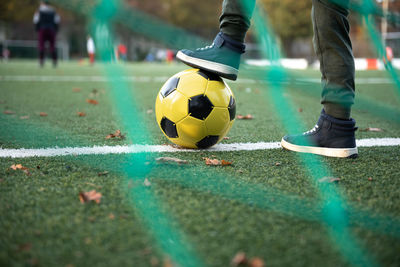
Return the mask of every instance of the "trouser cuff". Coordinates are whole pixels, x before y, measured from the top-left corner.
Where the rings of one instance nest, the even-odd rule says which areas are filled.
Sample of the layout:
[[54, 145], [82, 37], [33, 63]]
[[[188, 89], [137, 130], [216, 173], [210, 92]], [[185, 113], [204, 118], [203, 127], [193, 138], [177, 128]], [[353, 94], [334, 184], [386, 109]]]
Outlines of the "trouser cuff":
[[325, 113], [333, 117], [338, 119], [342, 119], [346, 120], [350, 119], [351, 107], [349, 106], [345, 106], [340, 104], [334, 103], [323, 103], [324, 107]]

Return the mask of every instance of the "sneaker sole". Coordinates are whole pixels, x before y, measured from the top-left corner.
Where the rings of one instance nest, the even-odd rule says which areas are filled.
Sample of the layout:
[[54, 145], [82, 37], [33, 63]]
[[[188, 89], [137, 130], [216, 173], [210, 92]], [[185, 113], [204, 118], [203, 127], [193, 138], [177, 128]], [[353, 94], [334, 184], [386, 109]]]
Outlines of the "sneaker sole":
[[303, 146], [295, 145], [290, 143], [286, 141], [282, 138], [281, 142], [281, 146], [286, 149], [289, 150], [297, 152], [306, 153], [310, 153], [329, 157], [350, 158], [356, 158], [358, 155], [358, 151], [357, 147], [353, 148], [331, 148], [321, 147]]
[[197, 68], [211, 72], [216, 74], [224, 78], [231, 80], [236, 80], [237, 78], [238, 70], [230, 66], [214, 62], [189, 56], [185, 54], [180, 51], [179, 50], [176, 56], [176, 57], [184, 63], [192, 67]]

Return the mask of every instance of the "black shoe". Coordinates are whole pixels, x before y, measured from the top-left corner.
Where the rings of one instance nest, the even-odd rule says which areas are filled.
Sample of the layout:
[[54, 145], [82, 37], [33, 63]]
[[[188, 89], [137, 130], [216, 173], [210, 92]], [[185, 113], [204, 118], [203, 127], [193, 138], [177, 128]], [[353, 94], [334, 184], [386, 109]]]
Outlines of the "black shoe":
[[332, 157], [345, 157], [356, 158], [358, 155], [355, 139], [355, 131], [357, 130], [354, 119], [345, 120], [337, 119], [328, 115], [322, 110], [320, 117], [314, 128], [302, 134], [296, 135], [288, 135], [283, 137], [281, 141], [282, 147], [289, 150], [298, 152], [309, 153]]

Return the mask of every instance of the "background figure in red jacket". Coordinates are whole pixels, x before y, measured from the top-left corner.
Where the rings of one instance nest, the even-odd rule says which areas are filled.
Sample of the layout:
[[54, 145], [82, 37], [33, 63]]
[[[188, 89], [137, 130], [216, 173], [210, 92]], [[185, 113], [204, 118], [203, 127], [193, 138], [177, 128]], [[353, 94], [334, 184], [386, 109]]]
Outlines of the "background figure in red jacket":
[[40, 66], [43, 66], [44, 62], [45, 52], [45, 46], [47, 41], [49, 44], [50, 50], [53, 61], [54, 68], [57, 64], [56, 38], [56, 36], [59, 26], [60, 21], [60, 17], [52, 6], [49, 5], [49, 1], [41, 1], [39, 8], [35, 13], [33, 18], [33, 22], [38, 33], [38, 44], [39, 54]]

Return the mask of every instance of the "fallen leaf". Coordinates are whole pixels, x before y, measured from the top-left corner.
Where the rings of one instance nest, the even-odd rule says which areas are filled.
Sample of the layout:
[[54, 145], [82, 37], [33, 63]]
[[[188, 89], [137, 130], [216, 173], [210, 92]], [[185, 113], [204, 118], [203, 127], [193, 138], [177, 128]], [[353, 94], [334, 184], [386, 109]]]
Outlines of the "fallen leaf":
[[44, 117], [48, 116], [48, 114], [44, 112], [40, 112], [39, 115], [39, 116]]
[[13, 170], [22, 170], [26, 175], [30, 176], [32, 174], [28, 171], [30, 170], [26, 167], [22, 166], [22, 164], [14, 164], [9, 167]]
[[90, 104], [96, 105], [100, 103], [96, 100], [94, 99], [86, 99], [86, 102]]
[[232, 165], [232, 162], [227, 161], [223, 160], [221, 160], [221, 165], [224, 166]]
[[21, 120], [28, 119], [31, 117], [27, 115], [23, 116], [20, 116], [20, 118]]
[[250, 259], [248, 266], [249, 264], [249, 267], [264, 267], [265, 265], [263, 260], [257, 257]]
[[275, 165], [276, 166], [280, 166], [282, 164], [280, 162], [276, 162]]
[[229, 137], [224, 137], [223, 140], [229, 140], [231, 138]]
[[235, 266], [234, 267], [247, 264], [248, 263], [247, 258], [244, 252], [238, 252], [233, 258], [231, 261], [231, 266]]
[[149, 109], [145, 112], [148, 114], [152, 114], [153, 112], [153, 110], [151, 109]]
[[170, 259], [169, 258], [165, 258], [163, 263], [163, 267], [174, 267], [174, 265]]
[[324, 177], [320, 179], [319, 178], [318, 182], [323, 183], [335, 183], [340, 181], [341, 180], [340, 178], [332, 177]]
[[237, 119], [246, 120], [250, 120], [254, 118], [251, 114], [246, 114], [248, 115], [237, 115], [236, 117]]
[[374, 179], [372, 177], [368, 177], [368, 181], [372, 181]]
[[104, 172], [100, 172], [99, 171], [98, 176], [104, 176], [109, 174], [109, 172], [107, 171], [102, 171]]
[[73, 92], [80, 92], [82, 90], [79, 88], [73, 88], [73, 90], [72, 88]]
[[380, 128], [379, 128], [367, 127], [369, 128], [361, 129], [358, 131], [373, 132], [382, 132], [384, 131]]
[[170, 157], [160, 157], [156, 158], [156, 161], [159, 162], [174, 162], [180, 164], [187, 164], [188, 162], [187, 160], [183, 160], [178, 158]]
[[11, 110], [4, 110], [3, 113], [9, 115], [15, 114], [15, 112]]
[[82, 112], [77, 112], [77, 114], [79, 117], [83, 117], [86, 116], [86, 113]]
[[21, 164], [14, 164], [10, 166], [11, 169], [16, 170], [20, 169], [23, 170], [27, 169], [27, 167], [25, 167]]
[[205, 160], [205, 164], [207, 165], [214, 166], [228, 166], [232, 165], [232, 162], [224, 160], [213, 159], [205, 157], [203, 159]]
[[202, 159], [206, 160], [205, 161], [205, 164], [208, 165], [217, 166], [221, 164], [221, 162], [217, 159], [211, 159], [206, 157]]
[[149, 178], [145, 178], [144, 183], [143, 181], [144, 186], [149, 187], [151, 186], [151, 184], [149, 180], [147, 179]]
[[86, 203], [90, 201], [95, 201], [98, 205], [100, 202], [100, 200], [102, 196], [103, 195], [95, 190], [90, 190], [92, 191], [84, 192], [80, 192], [79, 194], [79, 198], [81, 203]]
[[109, 219], [114, 220], [115, 218], [114, 214], [112, 213], [111, 212], [108, 216]]
[[115, 133], [108, 134], [106, 137], [106, 139], [116, 138], [123, 139], [125, 138], [125, 135], [122, 135], [120, 130], [116, 130]]
[[302, 108], [298, 108], [298, 112], [301, 112], [299, 113], [303, 112], [303, 109]]

